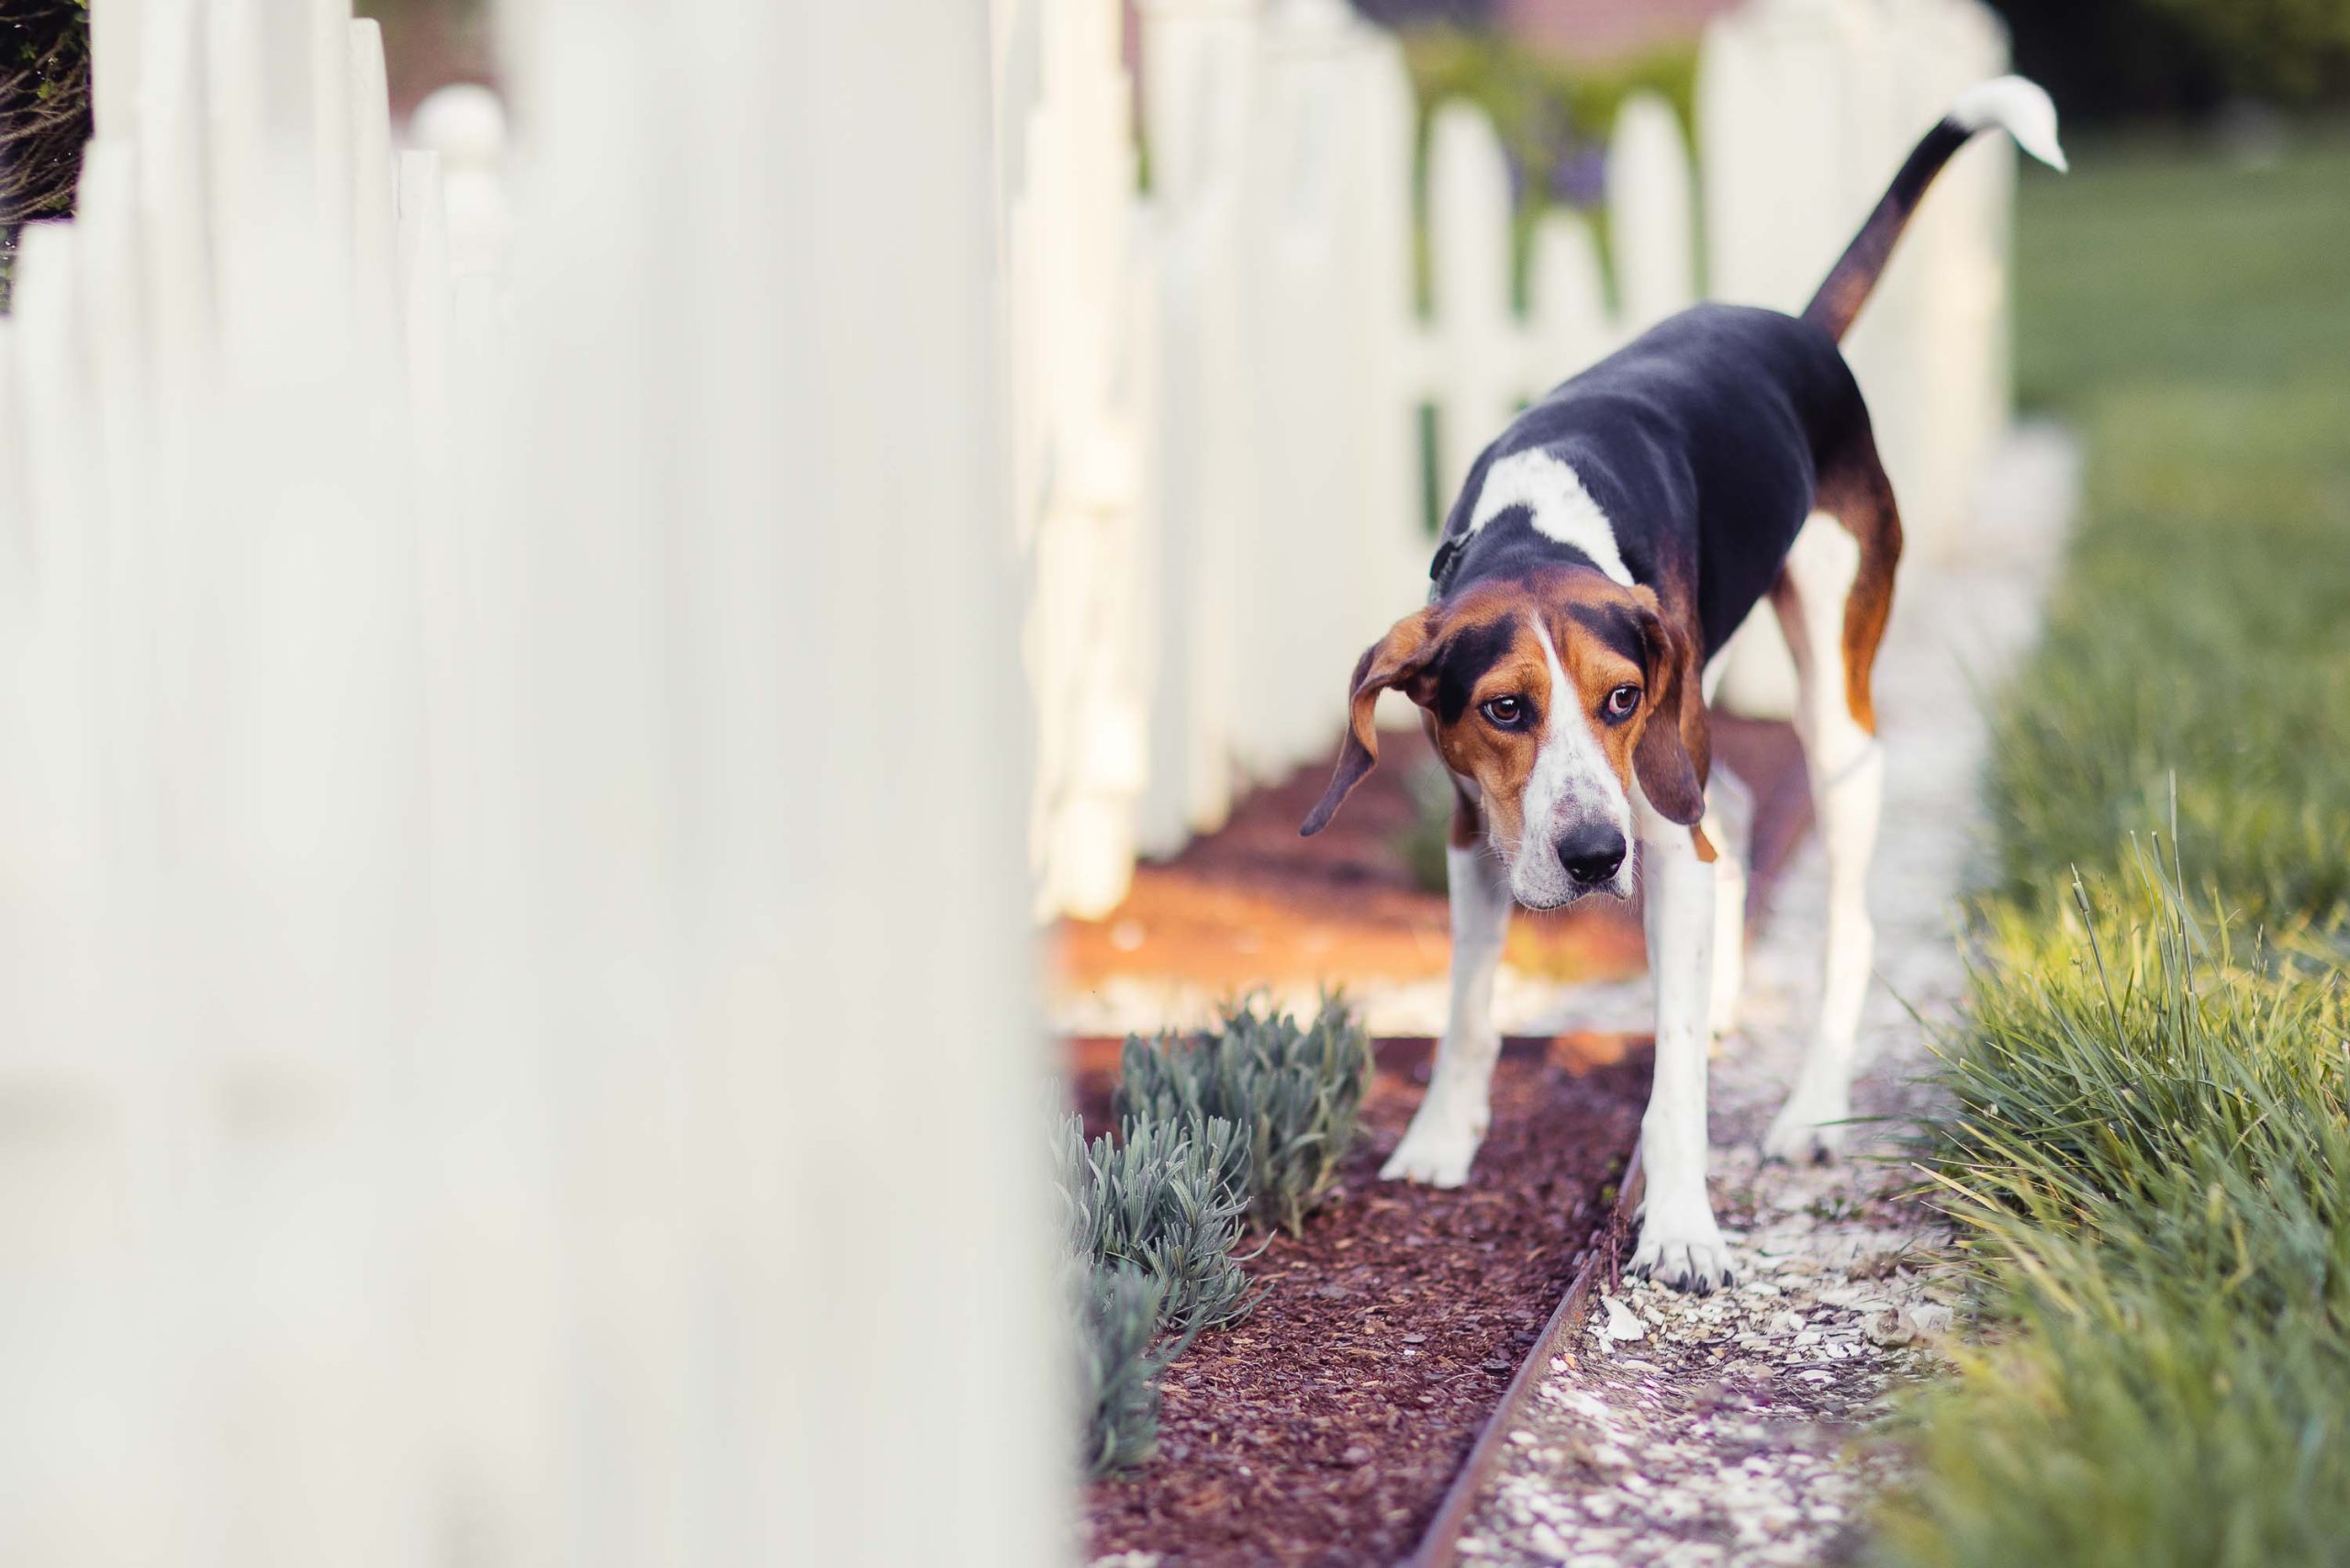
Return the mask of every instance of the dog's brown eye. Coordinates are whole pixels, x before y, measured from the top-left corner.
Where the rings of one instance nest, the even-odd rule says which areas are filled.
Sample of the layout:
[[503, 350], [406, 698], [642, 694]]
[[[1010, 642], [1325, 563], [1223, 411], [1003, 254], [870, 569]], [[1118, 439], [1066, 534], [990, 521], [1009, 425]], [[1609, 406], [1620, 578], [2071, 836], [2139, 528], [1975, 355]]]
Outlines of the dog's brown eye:
[[1519, 697], [1510, 696], [1492, 700], [1482, 705], [1481, 711], [1490, 722], [1502, 729], [1512, 730], [1522, 727], [1528, 719], [1528, 706]]
[[1615, 689], [1607, 696], [1603, 705], [1603, 715], [1612, 722], [1619, 722], [1629, 717], [1638, 707], [1640, 694], [1639, 687], [1627, 683]]

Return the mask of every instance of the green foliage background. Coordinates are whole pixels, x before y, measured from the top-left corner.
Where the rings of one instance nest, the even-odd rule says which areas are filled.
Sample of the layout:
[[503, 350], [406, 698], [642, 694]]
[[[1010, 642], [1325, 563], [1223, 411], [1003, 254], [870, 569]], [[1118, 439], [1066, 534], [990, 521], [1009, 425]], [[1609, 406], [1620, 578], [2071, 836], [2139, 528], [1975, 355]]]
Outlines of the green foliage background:
[[2069, 120], [2138, 118], [2204, 112], [2234, 96], [2290, 107], [2307, 107], [2350, 99], [2350, 0], [1990, 0], [2010, 26], [2017, 68], [2048, 86]]

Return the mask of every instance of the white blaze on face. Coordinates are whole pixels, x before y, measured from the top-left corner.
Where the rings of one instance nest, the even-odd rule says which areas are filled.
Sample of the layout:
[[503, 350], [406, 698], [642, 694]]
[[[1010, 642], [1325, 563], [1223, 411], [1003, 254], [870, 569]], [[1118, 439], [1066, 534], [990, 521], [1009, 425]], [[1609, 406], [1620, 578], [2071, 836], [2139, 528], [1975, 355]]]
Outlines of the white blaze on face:
[[[1570, 831], [1598, 822], [1614, 826], [1628, 846], [1634, 827], [1630, 804], [1594, 731], [1578, 687], [1568, 678], [1546, 626], [1537, 618], [1534, 626], [1549, 669], [1550, 696], [1535, 761], [1523, 792], [1520, 849], [1510, 868], [1511, 890], [1519, 902], [1534, 908], [1556, 907], [1591, 890], [1572, 881], [1558, 856], [1555, 845]], [[1609, 889], [1619, 896], [1629, 895], [1632, 859], [1628, 855]]]

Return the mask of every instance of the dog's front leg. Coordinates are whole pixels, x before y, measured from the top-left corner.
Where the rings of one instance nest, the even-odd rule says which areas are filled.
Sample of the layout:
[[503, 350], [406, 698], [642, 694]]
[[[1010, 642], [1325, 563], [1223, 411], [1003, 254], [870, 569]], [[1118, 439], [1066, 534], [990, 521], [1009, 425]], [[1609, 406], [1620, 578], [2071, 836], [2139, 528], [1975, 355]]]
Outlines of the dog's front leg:
[[1449, 845], [1447, 861], [1451, 922], [1450, 995], [1447, 1030], [1438, 1047], [1429, 1088], [1396, 1150], [1382, 1168], [1382, 1176], [1449, 1187], [1462, 1185], [1489, 1124], [1489, 1083], [1501, 1042], [1491, 1014], [1493, 991], [1512, 903], [1506, 879], [1479, 834], [1463, 834], [1457, 823], [1454, 838], [1472, 837], [1472, 843]]
[[1714, 868], [1698, 858], [1690, 830], [1672, 823], [1637, 799], [1649, 953], [1657, 998], [1652, 1093], [1642, 1122], [1641, 1145], [1646, 1187], [1634, 1271], [1677, 1289], [1707, 1293], [1730, 1282], [1729, 1255], [1712, 1212], [1707, 1187], [1708, 1144], [1707, 1080], [1716, 897]]

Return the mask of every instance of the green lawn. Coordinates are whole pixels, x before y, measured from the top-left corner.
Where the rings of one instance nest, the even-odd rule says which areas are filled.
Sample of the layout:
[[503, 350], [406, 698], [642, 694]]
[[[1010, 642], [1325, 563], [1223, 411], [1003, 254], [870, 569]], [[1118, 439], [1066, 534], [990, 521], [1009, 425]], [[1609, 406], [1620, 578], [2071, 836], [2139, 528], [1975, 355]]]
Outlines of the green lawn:
[[2271, 168], [2249, 169], [2177, 140], [2082, 145], [2072, 178], [2027, 178], [2019, 227], [2019, 369], [2025, 399], [2074, 423], [2090, 459], [2083, 519], [2042, 647], [2005, 695], [1988, 792], [1999, 828], [2000, 887], [1985, 910], [1973, 1017], [1944, 1069], [1956, 1108], [1924, 1159], [1983, 1275], [1987, 1311], [1959, 1374], [1913, 1410], [1919, 1483], [1881, 1517], [1875, 1555], [1888, 1562], [1945, 1565], [2350, 1563], [2350, 134], [2308, 132]]
[[2031, 165], [2020, 181], [2017, 244], [2019, 396], [2023, 402], [2079, 417], [2127, 388], [2163, 384], [2270, 388], [2304, 376], [2340, 383], [2350, 343], [2350, 295], [2344, 259], [2350, 256], [2350, 124], [2305, 131], [2270, 168], [2248, 168], [2180, 140], [2150, 137], [2075, 142], [2076, 174], [2063, 177]]
[[2248, 169], [2158, 144], [2084, 148], [2074, 177], [2027, 179], [2020, 212], [2018, 361], [2023, 398], [2073, 420], [2088, 446], [2088, 495], [2074, 562], [2054, 604], [2046, 645], [2008, 705], [1993, 785], [2007, 892], [2044, 897], [2072, 865], [2112, 865], [2131, 833], [2166, 820], [2174, 775], [2189, 882], [2216, 883], [2253, 919], [2332, 915], [2350, 901], [2350, 134], [2314, 136], [2272, 168]]

